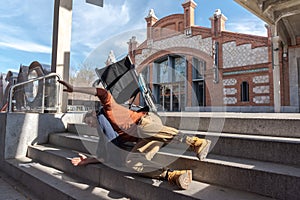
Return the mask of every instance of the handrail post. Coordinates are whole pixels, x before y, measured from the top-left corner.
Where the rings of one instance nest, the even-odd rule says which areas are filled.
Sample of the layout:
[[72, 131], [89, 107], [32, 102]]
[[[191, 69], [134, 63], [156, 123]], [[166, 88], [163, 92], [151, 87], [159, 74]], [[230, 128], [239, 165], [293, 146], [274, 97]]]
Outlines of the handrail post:
[[56, 97], [57, 107], [58, 113], [61, 113], [62, 111], [61, 106], [62, 108], [61, 103], [60, 99], [61, 99], [59, 95], [61, 91], [61, 85], [57, 83], [55, 84], [59, 85], [57, 87], [57, 93]]
[[12, 98], [14, 87], [12, 86], [10, 90], [9, 96], [8, 101], [9, 99], [9, 110], [8, 108], [9, 112], [12, 112]]
[[45, 78], [43, 78], [43, 83], [42, 88], [43, 86], [42, 91], [42, 113], [44, 113], [45, 105], [44, 106], [45, 102]]

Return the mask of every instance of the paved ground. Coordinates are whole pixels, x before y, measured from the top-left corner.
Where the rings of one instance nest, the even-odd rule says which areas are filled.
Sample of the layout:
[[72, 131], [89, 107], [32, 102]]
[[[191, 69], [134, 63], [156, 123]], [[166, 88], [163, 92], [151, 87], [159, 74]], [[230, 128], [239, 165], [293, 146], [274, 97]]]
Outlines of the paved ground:
[[5, 174], [1, 171], [0, 172], [0, 200], [38, 200], [37, 198], [33, 196], [30, 192], [17, 182], [13, 179]]

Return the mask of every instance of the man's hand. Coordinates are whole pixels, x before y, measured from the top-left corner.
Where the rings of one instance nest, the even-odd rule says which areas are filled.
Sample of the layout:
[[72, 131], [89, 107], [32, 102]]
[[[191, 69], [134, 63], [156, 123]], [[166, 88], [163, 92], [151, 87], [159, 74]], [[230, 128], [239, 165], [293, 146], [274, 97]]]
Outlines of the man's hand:
[[67, 92], [71, 92], [69, 93], [73, 92], [73, 86], [70, 84], [62, 80], [58, 80], [58, 82], [65, 86], [67, 88], [63, 89], [63, 91]]
[[79, 157], [75, 157], [71, 159], [71, 163], [75, 166], [84, 166], [89, 164], [98, 163], [103, 163], [104, 161], [104, 159], [100, 158], [99, 159], [85, 156], [84, 154], [79, 153]]

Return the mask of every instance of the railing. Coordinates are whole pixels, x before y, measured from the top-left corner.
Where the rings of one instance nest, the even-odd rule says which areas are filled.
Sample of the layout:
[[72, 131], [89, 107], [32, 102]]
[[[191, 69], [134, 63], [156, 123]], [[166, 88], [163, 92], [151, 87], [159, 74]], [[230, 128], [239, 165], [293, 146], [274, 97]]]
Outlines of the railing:
[[[13, 85], [10, 90], [9, 101], [9, 107], [8, 111], [11, 112], [17, 111], [24, 112], [39, 112], [44, 113], [46, 109], [49, 112], [56, 112], [59, 110], [60, 102], [59, 93], [60, 95], [60, 84], [56, 81], [62, 79], [57, 73], [51, 73], [44, 76], [39, 77], [35, 78]], [[47, 97], [47, 102], [45, 101]]]

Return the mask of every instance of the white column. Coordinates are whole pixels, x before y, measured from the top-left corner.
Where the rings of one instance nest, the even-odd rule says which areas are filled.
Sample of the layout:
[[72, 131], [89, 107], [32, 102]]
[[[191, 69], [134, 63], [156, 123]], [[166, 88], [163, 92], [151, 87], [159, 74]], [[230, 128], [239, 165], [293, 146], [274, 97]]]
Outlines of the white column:
[[272, 38], [273, 50], [272, 48], [273, 54], [273, 83], [274, 101], [274, 111], [276, 112], [280, 112], [281, 108], [281, 103], [280, 84], [280, 73], [279, 54], [279, 46], [280, 40], [279, 36], [275, 36]]
[[[72, 16], [72, 0], [55, 0], [54, 7], [53, 33], [52, 46], [52, 56], [51, 71], [59, 74], [63, 80], [69, 81], [70, 58], [71, 40]], [[68, 97], [67, 93], [63, 93], [61, 88], [60, 94], [62, 94], [60, 100], [61, 104], [59, 112], [67, 112], [67, 105]]]

